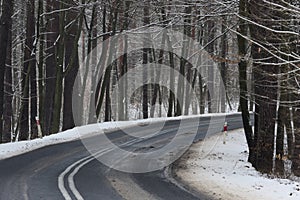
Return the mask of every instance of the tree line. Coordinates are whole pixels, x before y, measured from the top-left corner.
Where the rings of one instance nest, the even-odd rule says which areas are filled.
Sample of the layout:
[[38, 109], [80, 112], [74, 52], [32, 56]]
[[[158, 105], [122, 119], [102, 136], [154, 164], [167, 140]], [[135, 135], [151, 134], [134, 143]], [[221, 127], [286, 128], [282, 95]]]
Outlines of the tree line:
[[[52, 134], [75, 127], [75, 120], [82, 124], [118, 120], [129, 120], [141, 118], [198, 114], [238, 110], [242, 111], [245, 133], [249, 148], [249, 160], [255, 168], [263, 172], [288, 176], [300, 174], [299, 71], [299, 17], [300, 7], [298, 2], [289, 0], [227, 1], [201, 1], [158, 1], [114, 0], [104, 1], [96, 0], [66, 1], [50, 0], [33, 0], [23, 1], [3, 0], [1, 5], [0, 32], [0, 142], [7, 142], [38, 137], [36, 115], [40, 119], [43, 135]], [[128, 44], [125, 38], [113, 41], [118, 35], [146, 30], [159, 31], [153, 27], [174, 30], [183, 34], [183, 38], [176, 38], [177, 45], [173, 45], [174, 39], [168, 32], [162, 31], [158, 49], [148, 48], [132, 51], [117, 57], [117, 51], [126, 51]], [[144, 79], [152, 79], [156, 82], [165, 82], [166, 87], [158, 84], [145, 84], [141, 87], [136, 88], [137, 82]], [[197, 63], [194, 67], [189, 60], [183, 58], [192, 52], [197, 52], [196, 57]], [[80, 96], [77, 109], [72, 109], [74, 94]], [[137, 67], [148, 63], [152, 65], [141, 74]], [[175, 70], [166, 73], [158, 66], [166, 65]], [[254, 111], [255, 123], [250, 124], [250, 111]], [[213, 63], [203, 59], [204, 54]], [[174, 53], [178, 48], [181, 55]], [[106, 66], [104, 73], [99, 72]], [[129, 93], [131, 98], [125, 98]], [[102, 42], [101, 49], [97, 49]]]

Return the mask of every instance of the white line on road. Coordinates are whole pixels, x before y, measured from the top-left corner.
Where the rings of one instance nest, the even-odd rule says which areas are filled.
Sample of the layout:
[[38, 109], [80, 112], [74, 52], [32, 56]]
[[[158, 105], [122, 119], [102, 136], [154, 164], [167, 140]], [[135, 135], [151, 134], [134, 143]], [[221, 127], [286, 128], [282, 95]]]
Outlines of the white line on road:
[[[93, 160], [97, 157], [101, 156], [115, 149], [113, 148], [108, 148], [103, 150], [102, 150], [95, 153], [89, 156], [83, 158], [75, 162], [64, 170], [59, 176], [58, 179], [58, 185], [59, 189], [63, 196], [66, 200], [72, 200], [72, 198], [65, 186], [64, 181], [66, 174], [70, 173], [68, 176], [68, 184], [73, 195], [79, 200], [83, 200], [83, 198], [80, 193], [77, 189], [75, 185], [74, 177], [78, 172], [80, 169]], [[121, 145], [122, 146], [131, 145], [135, 143], [136, 142], [140, 141], [140, 139], [134, 139], [136, 140], [129, 141]]]
[[70, 189], [74, 195], [78, 200], [84, 200], [84, 199], [81, 195], [77, 189], [75, 185], [74, 176], [76, 175], [80, 168], [81, 168], [85, 165], [92, 161], [93, 159], [94, 161], [94, 157], [91, 158], [82, 163], [77, 167], [74, 170], [68, 177], [68, 182]]
[[111, 151], [111, 149], [107, 149], [100, 152], [96, 155], [89, 159], [83, 162], [75, 168], [72, 172], [68, 177], [68, 182], [70, 189], [74, 195], [78, 200], [84, 200], [84, 199], [81, 195], [77, 189], [75, 184], [74, 177], [78, 172], [81, 168], [89, 163], [93, 160], [98, 156], [101, 156], [110, 151]]
[[88, 156], [77, 161], [68, 167], [59, 175], [58, 180], [58, 185], [59, 189], [66, 200], [72, 200], [72, 199], [65, 187], [64, 183], [64, 179], [65, 175], [71, 171], [73, 167], [74, 167], [82, 162], [84, 162], [84, 161], [89, 159], [94, 156], [91, 155], [89, 156]]

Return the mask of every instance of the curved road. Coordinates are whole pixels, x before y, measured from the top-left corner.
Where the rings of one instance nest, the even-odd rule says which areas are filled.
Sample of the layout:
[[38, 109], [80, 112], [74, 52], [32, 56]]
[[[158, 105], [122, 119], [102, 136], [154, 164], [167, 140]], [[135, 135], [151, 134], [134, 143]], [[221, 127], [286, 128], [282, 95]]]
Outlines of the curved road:
[[[115, 159], [112, 163], [119, 167], [121, 159], [122, 160], [131, 158], [118, 158], [117, 152], [104, 143], [103, 137], [108, 137], [116, 146], [127, 151], [134, 152], [150, 152], [161, 148], [170, 143], [178, 132], [179, 125], [182, 129], [182, 139], [183, 143], [193, 130], [196, 130], [197, 134], [193, 141], [198, 141], [204, 138], [208, 134], [214, 134], [220, 132], [222, 129], [224, 121], [221, 117], [201, 117], [181, 120], [168, 121], [164, 123], [144, 124], [124, 130], [119, 130], [84, 139], [83, 143], [81, 140], [45, 147], [25, 154], [0, 161], [0, 200], [33, 200], [44, 199], [48, 200], [73, 199], [81, 199], [94, 200], [102, 199], [106, 200], [111, 199], [168, 199], [177, 200], [208, 199], [200, 194], [196, 195], [192, 194], [171, 182], [165, 175], [165, 169], [159, 169], [153, 172], [143, 173], [131, 173], [121, 172], [108, 167], [100, 162], [86, 150], [86, 146], [95, 147], [95, 149], [88, 148], [98, 158], [102, 156]], [[225, 116], [230, 130], [242, 127], [242, 120], [239, 114]], [[168, 156], [162, 157], [162, 162], [166, 162], [176, 155], [176, 150], [183, 148], [180, 142], [168, 149]], [[125, 133], [136, 133], [135, 136], [153, 134], [154, 128], [162, 126], [162, 130], [151, 137], [142, 139]]]

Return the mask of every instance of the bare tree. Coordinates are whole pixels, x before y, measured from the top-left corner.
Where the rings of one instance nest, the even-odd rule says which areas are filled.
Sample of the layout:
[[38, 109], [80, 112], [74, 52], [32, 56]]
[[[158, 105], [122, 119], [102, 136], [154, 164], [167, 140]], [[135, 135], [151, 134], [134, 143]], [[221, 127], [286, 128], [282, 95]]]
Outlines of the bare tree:
[[3, 129], [3, 114], [4, 106], [3, 108], [4, 102], [4, 78], [6, 66], [7, 50], [9, 38], [9, 33], [12, 21], [11, 22], [11, 18], [13, 10], [14, 1], [6, 0], [2, 3], [1, 11], [0, 24], [0, 42], [1, 46], [0, 51], [0, 143], [2, 143]]

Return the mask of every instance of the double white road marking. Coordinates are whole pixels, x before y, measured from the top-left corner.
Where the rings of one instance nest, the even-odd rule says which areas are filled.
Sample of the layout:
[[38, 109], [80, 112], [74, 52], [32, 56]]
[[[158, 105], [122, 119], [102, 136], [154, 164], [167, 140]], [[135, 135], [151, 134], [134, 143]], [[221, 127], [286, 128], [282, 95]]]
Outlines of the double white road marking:
[[[74, 178], [79, 171], [79, 170], [92, 161], [98, 157], [103, 156], [103, 155], [112, 151], [120, 147], [114, 146], [116, 147], [107, 148], [99, 151], [93, 154], [83, 158], [75, 162], [69, 166], [59, 175], [58, 180], [58, 187], [61, 193], [66, 200], [72, 200], [72, 199], [71, 195], [76, 196], [74, 197], [78, 200], [84, 200], [84, 199], [76, 187], [75, 183]], [[129, 146], [139, 142], [143, 140], [145, 140], [141, 138], [137, 138], [137, 139], [132, 140], [125, 143], [119, 146], [122, 147]], [[158, 132], [154, 135], [152, 136], [162, 135], [167, 133], [179, 129], [177, 128], [172, 128], [170, 129]], [[65, 179], [67, 174], [69, 174], [67, 178], [67, 183], [69, 187], [70, 191], [67, 190], [65, 184]], [[192, 127], [190, 125], [184, 128], [190, 127], [188, 128]]]
[[[64, 181], [67, 174], [69, 174], [67, 178], [68, 182], [67, 182], [70, 189], [70, 190], [77, 200], [84, 200], [84, 199], [76, 187], [74, 179], [75, 175], [77, 174], [79, 170], [96, 158], [102, 156], [107, 153], [112, 151], [116, 148], [108, 148], [97, 152], [96, 153], [83, 158], [75, 162], [69, 166], [59, 175], [58, 180], [58, 186], [61, 193], [66, 200], [72, 200], [71, 194], [68, 191], [65, 186], [65, 181]], [[134, 144], [135, 143], [141, 141], [141, 139], [135, 139], [133, 140], [125, 143], [121, 145], [122, 147]]]

